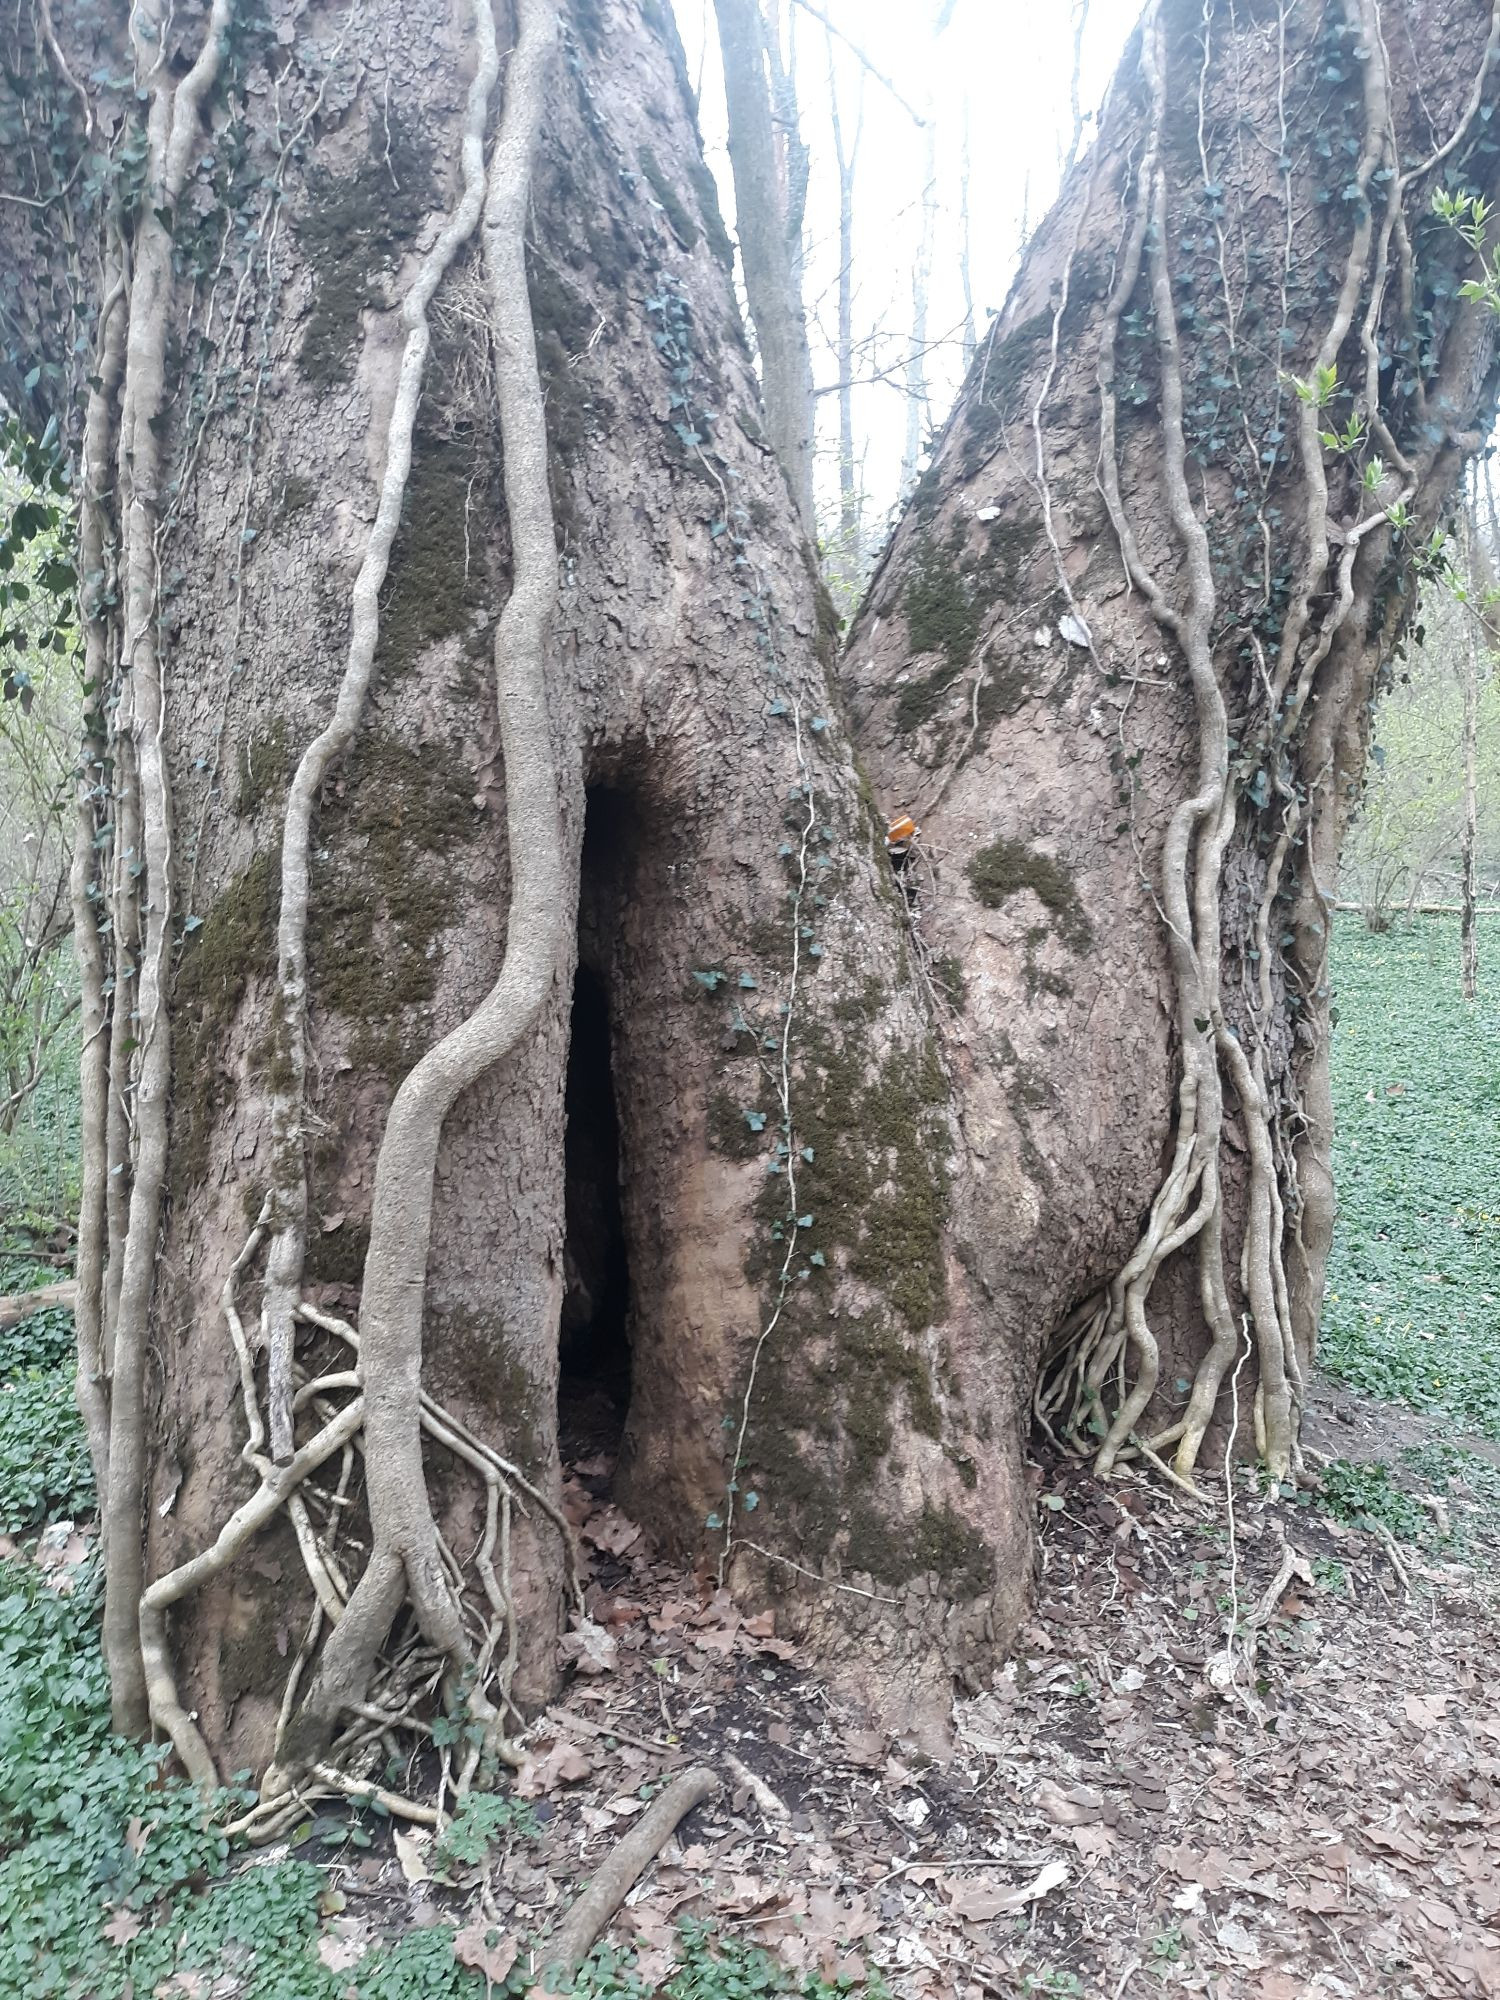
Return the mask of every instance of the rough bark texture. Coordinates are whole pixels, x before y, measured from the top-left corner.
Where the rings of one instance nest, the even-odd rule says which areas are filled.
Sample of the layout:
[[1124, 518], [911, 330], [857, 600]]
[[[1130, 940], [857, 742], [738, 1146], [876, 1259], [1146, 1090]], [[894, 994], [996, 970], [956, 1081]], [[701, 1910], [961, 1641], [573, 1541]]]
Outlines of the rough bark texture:
[[[1421, 547], [1491, 419], [1495, 393], [1493, 320], [1455, 297], [1469, 254], [1429, 209], [1434, 188], [1495, 189], [1493, 18], [1487, 0], [1374, 8], [1342, 0], [1296, 8], [1167, 0], [1126, 53], [1094, 150], [1076, 164], [987, 340], [857, 620], [843, 674], [856, 737], [883, 805], [918, 816], [919, 932], [946, 1009], [942, 1040], [956, 1070], [969, 1165], [965, 1201], [997, 1342], [1031, 1378], [1048, 1337], [1088, 1324], [1087, 1300], [1129, 1266], [1185, 1129], [1184, 1084], [1224, 1098], [1211, 1123], [1223, 1187], [1221, 1328], [1231, 1360], [1252, 1311], [1284, 1321], [1289, 1366], [1312, 1349], [1332, 1218], [1325, 925], [1342, 830], [1359, 793], [1372, 704], [1411, 607]], [[1170, 1436], [1205, 1353], [1206, 1234], [1168, 1261], [1148, 1303], [1162, 1358], [1155, 1405]], [[1240, 1275], [1246, 1232], [1259, 1229], [1280, 1254], [1286, 1297], [1256, 1301]], [[1167, 849], [1187, 833], [1189, 858], [1175, 940], [1164, 917], [1176, 892]], [[1184, 972], [1204, 981], [1217, 958], [1217, 1006], [1181, 1008]], [[1263, 1076], [1266, 1117], [1251, 1117], [1241, 1053]], [[1111, 1416], [1140, 1360], [1132, 1347], [1127, 1374], [1100, 1384]], [[1328, 447], [1317, 432], [1342, 432], [1360, 410], [1364, 441]], [[1319, 407], [1318, 364], [1339, 372]]]
[[[1031, 1538], [1021, 1459], [1024, 1395], [985, 1341], [985, 1307], [951, 1227], [957, 1129], [890, 867], [829, 686], [829, 617], [769, 450], [675, 36], [658, 7], [576, 1], [565, 21], [535, 159], [528, 275], [549, 430], [561, 587], [547, 676], [567, 869], [580, 871], [580, 947], [607, 996], [634, 1355], [618, 1497], [679, 1555], [704, 1557], [899, 1710], [1005, 1645], [1025, 1603]], [[288, 1515], [251, 1496], [239, 1368], [221, 1302], [233, 1276], [243, 1325], [255, 1328], [264, 1244], [233, 1271], [280, 1173], [270, 1108], [286, 1081], [274, 1004], [282, 823], [292, 770], [330, 715], [348, 647], [351, 592], [377, 506], [403, 339], [397, 304], [459, 191], [462, 114], [474, 58], [462, 16], [435, 1], [329, 17], [293, 3], [236, 16], [174, 231], [159, 625], [175, 847], [147, 884], [169, 915], [170, 1146], [152, 1306], [145, 1517], [112, 1518], [111, 1536], [144, 1536], [148, 1579], [188, 1563], [232, 1522], [233, 1563], [153, 1600], [141, 1627], [154, 1663], [169, 1642], [181, 1698], [226, 1769], [263, 1763], [313, 1599]], [[495, 983], [509, 904], [505, 779], [489, 659], [511, 557], [477, 248], [446, 279], [429, 309], [433, 341], [368, 703], [314, 816], [307, 948], [310, 1238], [304, 1298], [357, 1321], [379, 1146], [397, 1085]], [[423, 1328], [424, 1387], [549, 1494], [557, 1490], [558, 1319], [564, 1284], [564, 1084], [574, 971], [570, 950], [529, 1041], [459, 1098], [440, 1139]], [[22, 386], [70, 313], [95, 337], [97, 210], [79, 205], [74, 266], [54, 261], [59, 234], [8, 203], [0, 218], [21, 282], [8, 300], [0, 390], [74, 428], [84, 389], [59, 367]], [[522, 1699], [554, 1684], [565, 1589], [558, 1537], [536, 1509], [514, 1524]], [[6, 128], [55, 127], [55, 160], [7, 147], [15, 190], [64, 212], [78, 107], [20, 21], [11, 72], [40, 79]], [[450, 1548], [476, 1542], [484, 1491], [452, 1457], [430, 1450], [427, 1481]], [[53, 9], [73, 72], [118, 74], [87, 10]], [[94, 106], [117, 158], [131, 146], [130, 92]], [[303, 1328], [299, 1367], [348, 1369], [339, 1344]], [[352, 1581], [370, 1528], [357, 1508], [339, 1550]], [[111, 854], [107, 799], [94, 796], [91, 823]], [[174, 26], [189, 60], [203, 23]]]

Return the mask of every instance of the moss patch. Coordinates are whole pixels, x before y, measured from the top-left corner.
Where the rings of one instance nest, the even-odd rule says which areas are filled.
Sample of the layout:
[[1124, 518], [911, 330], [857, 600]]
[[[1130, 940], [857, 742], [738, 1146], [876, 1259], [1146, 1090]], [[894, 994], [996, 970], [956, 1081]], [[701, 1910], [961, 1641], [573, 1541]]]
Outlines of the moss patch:
[[950, 678], [970, 660], [978, 635], [983, 612], [949, 550], [926, 534], [917, 539], [902, 599], [913, 654], [941, 653]]
[[718, 1152], [735, 1161], [746, 1162], [766, 1154], [769, 1149], [764, 1126], [759, 1132], [753, 1128], [745, 1114], [746, 1109], [756, 1109], [754, 1104], [744, 1108], [725, 1092], [718, 1092], [710, 1099], [707, 1109], [707, 1131], [710, 1145]]
[[965, 478], [973, 477], [992, 454], [1006, 425], [1024, 416], [1031, 377], [1051, 345], [1052, 313], [1043, 311], [1018, 324], [1004, 339], [992, 341], [978, 372], [978, 390], [965, 406], [959, 463]]
[[416, 439], [400, 529], [393, 547], [380, 615], [379, 660], [383, 675], [399, 675], [413, 669], [428, 648], [458, 634], [468, 634], [485, 608], [484, 574], [475, 537], [464, 532], [470, 506], [470, 484], [476, 469], [473, 455], [461, 442], [420, 433]]
[[968, 863], [967, 874], [976, 898], [988, 908], [1000, 908], [1019, 891], [1030, 890], [1053, 915], [1058, 936], [1074, 951], [1084, 952], [1092, 942], [1093, 928], [1080, 901], [1071, 874], [1061, 863], [1026, 846], [1023, 842], [1001, 839], [979, 850]]
[[242, 817], [252, 816], [268, 801], [279, 803], [290, 782], [296, 759], [284, 719], [278, 717], [239, 746], [236, 758], [236, 784], [235, 811]]
[[418, 233], [432, 195], [432, 156], [429, 146], [409, 135], [394, 114], [388, 124], [370, 132], [366, 159], [347, 177], [316, 169], [308, 177], [308, 205], [294, 226], [314, 284], [313, 300], [299, 353], [300, 371], [309, 382], [323, 388], [345, 381], [350, 373], [350, 355], [364, 311], [386, 308], [385, 279]]
[[[897, 1420], [935, 1439], [943, 1428], [925, 1333], [947, 1305], [943, 1237], [948, 1208], [950, 1139], [944, 1115], [945, 1085], [930, 1047], [903, 1050], [872, 1066], [857, 1027], [844, 1039], [818, 1027], [806, 1033], [795, 1079], [798, 1205], [809, 1220], [798, 1228], [794, 1283], [756, 1382], [748, 1455], [764, 1472], [768, 1498], [799, 1513], [798, 1535], [813, 1549], [831, 1550], [851, 1520], [852, 1493], [868, 1485], [893, 1442]], [[777, 1293], [787, 1227], [785, 1175], [768, 1173], [746, 1271], [771, 1296]], [[832, 1317], [825, 1311], [828, 1283], [841, 1269], [871, 1289], [873, 1304]], [[832, 1453], [806, 1445], [809, 1437], [844, 1446], [835, 1472], [824, 1469]], [[768, 1156], [777, 1136], [770, 1125], [759, 1143]]]
[[685, 251], [692, 251], [699, 241], [700, 231], [689, 214], [684, 203], [663, 172], [652, 148], [642, 146], [638, 156], [640, 170], [651, 190], [681, 248]]
[[350, 1055], [355, 1062], [394, 1078], [405, 1069], [410, 1055], [401, 1032], [404, 1012], [432, 1000], [441, 963], [438, 940], [460, 917], [454, 884], [437, 863], [462, 840], [474, 823], [473, 779], [459, 754], [441, 745], [420, 750], [395, 738], [369, 734], [360, 739], [350, 766], [346, 801], [324, 809], [327, 859], [315, 863], [310, 901], [308, 947], [311, 994], [315, 1003], [357, 1025]]
[[522, 1465], [536, 1472], [546, 1464], [556, 1413], [547, 1411], [530, 1375], [514, 1351], [514, 1334], [501, 1315], [457, 1307], [428, 1311], [424, 1345], [445, 1399], [451, 1397], [493, 1410], [504, 1449]]
[[233, 1082], [223, 1069], [220, 1047], [253, 976], [274, 972], [274, 942], [280, 887], [278, 856], [270, 852], [257, 855], [217, 898], [200, 928], [185, 936], [173, 986], [172, 1034], [173, 1062], [171, 1184], [175, 1196], [203, 1182], [207, 1175], [209, 1143], [214, 1125], [233, 1095]]

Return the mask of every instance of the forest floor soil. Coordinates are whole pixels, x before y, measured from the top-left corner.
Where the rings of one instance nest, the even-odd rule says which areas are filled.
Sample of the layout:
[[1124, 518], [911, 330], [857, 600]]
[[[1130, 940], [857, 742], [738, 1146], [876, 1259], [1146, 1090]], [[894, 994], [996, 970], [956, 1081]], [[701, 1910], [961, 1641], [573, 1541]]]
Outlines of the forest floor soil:
[[[669, 1976], [685, 1920], [754, 1941], [796, 1969], [857, 1985], [876, 1973], [904, 2000], [1022, 1994], [1133, 1997], [1199, 1993], [1234, 2000], [1500, 1994], [1500, 1619], [1487, 1535], [1456, 1562], [1436, 1534], [1417, 1546], [1340, 1520], [1313, 1496], [1265, 1501], [1237, 1481], [1232, 1541], [1222, 1485], [1200, 1509], [1161, 1488], [1060, 1464], [1045, 1475], [1039, 1591], [1016, 1656], [984, 1691], [954, 1700], [951, 1754], [934, 1761], [885, 1736], [805, 1665], [766, 1619], [742, 1618], [726, 1596], [658, 1561], [640, 1529], [590, 1493], [603, 1466], [594, 1460], [568, 1490], [594, 1570], [588, 1606], [613, 1642], [529, 1730], [517, 1790], [533, 1801], [541, 1837], [517, 1843], [489, 1869], [490, 1922], [517, 1940], [542, 1934], [663, 1780], [690, 1764], [710, 1763], [725, 1781], [721, 1797], [692, 1813], [618, 1916], [610, 1934], [650, 1992]], [[332, 1865], [346, 1907], [330, 1928], [351, 1955], [393, 1928], [461, 1919], [468, 1891], [424, 1881], [426, 1840]], [[1372, 1404], [1398, 1427], [1385, 1455], [1406, 1444], [1406, 1413]], [[1324, 1389], [1337, 1428], [1347, 1391]]]

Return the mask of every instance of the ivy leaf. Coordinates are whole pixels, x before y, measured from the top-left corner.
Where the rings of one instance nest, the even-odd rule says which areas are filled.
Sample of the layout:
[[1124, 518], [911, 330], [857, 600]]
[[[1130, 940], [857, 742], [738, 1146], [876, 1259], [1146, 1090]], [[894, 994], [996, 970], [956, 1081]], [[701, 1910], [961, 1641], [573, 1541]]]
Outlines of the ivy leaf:
[[746, 1110], [743, 1114], [748, 1126], [752, 1132], [758, 1133], [764, 1130], [767, 1121], [766, 1114], [758, 1110]]

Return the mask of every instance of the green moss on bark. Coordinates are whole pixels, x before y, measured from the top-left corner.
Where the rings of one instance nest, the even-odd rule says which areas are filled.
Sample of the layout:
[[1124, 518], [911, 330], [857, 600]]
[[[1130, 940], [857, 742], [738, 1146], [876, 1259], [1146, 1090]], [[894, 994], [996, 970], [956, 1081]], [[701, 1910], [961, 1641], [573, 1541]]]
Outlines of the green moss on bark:
[[473, 455], [459, 440], [439, 438], [422, 431], [416, 438], [400, 528], [392, 552], [380, 614], [379, 669], [387, 682], [414, 669], [429, 648], [451, 637], [471, 634], [487, 609], [481, 539], [471, 529], [471, 492], [477, 469]]
[[295, 223], [297, 238], [313, 282], [313, 298], [298, 356], [301, 372], [311, 384], [324, 389], [347, 380], [351, 370], [350, 352], [359, 334], [362, 313], [389, 307], [385, 281], [415, 238], [433, 197], [431, 148], [408, 134], [395, 115], [369, 134], [366, 158], [347, 176], [316, 169], [307, 176], [308, 204]]
[[690, 253], [696, 246], [701, 234], [681, 198], [664, 173], [652, 149], [643, 145], [638, 154], [639, 167], [681, 248]]
[[459, 754], [441, 745], [419, 749], [389, 736], [367, 734], [359, 739], [350, 765], [346, 800], [324, 811], [324, 858], [315, 862], [309, 910], [308, 957], [312, 1000], [356, 1027], [349, 1054], [356, 1063], [396, 1079], [412, 1059], [405, 1035], [407, 1013], [433, 999], [441, 966], [440, 936], [460, 920], [460, 892], [441, 863], [474, 825], [473, 779]]
[[218, 896], [201, 926], [185, 936], [174, 982], [172, 1014], [173, 1068], [171, 1182], [174, 1195], [201, 1184], [207, 1177], [209, 1146], [214, 1124], [229, 1102], [234, 1086], [223, 1065], [222, 1044], [253, 977], [274, 974], [279, 885], [278, 856], [262, 852]]
[[1000, 908], [1019, 891], [1030, 890], [1052, 914], [1058, 936], [1075, 952], [1086, 951], [1093, 940], [1093, 928], [1082, 905], [1071, 874], [1062, 863], [1016, 840], [1000, 839], [979, 850], [969, 861], [967, 872], [975, 897], [988, 908]]

